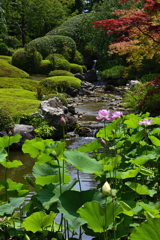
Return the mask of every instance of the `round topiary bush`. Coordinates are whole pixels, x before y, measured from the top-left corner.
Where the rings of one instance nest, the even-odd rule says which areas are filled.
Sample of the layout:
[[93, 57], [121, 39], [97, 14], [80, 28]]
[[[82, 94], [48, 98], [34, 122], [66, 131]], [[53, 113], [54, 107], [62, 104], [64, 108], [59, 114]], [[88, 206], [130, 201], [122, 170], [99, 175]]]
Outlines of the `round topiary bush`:
[[78, 73], [83, 74], [83, 67], [77, 64], [75, 64], [71, 63], [70, 66], [71, 67], [70, 71], [73, 73]]
[[84, 63], [84, 59], [82, 54], [77, 50], [76, 49], [75, 56], [73, 62], [74, 63], [79, 65], [83, 65]]
[[76, 44], [73, 39], [67, 36], [55, 35], [50, 35], [52, 36], [47, 36], [35, 39], [28, 44], [28, 47], [34, 46], [40, 52], [44, 59], [51, 53], [55, 53], [62, 54], [69, 60], [73, 60], [75, 55], [76, 48]]
[[49, 77], [56, 76], [73, 76], [73, 74], [71, 72], [63, 70], [53, 70], [55, 71], [51, 71], [49, 74]]
[[8, 133], [8, 132], [13, 130], [14, 124], [14, 122], [12, 118], [6, 111], [1, 108], [0, 109], [0, 131], [4, 131]]
[[87, 73], [87, 68], [84, 66], [82, 66], [83, 70], [83, 73]]
[[42, 60], [40, 65], [39, 72], [40, 74], [44, 75], [48, 75], [51, 71], [53, 69], [52, 64], [49, 60]]
[[0, 43], [0, 55], [8, 55], [9, 51], [8, 52], [8, 47], [5, 43], [1, 42]]
[[29, 48], [25, 49], [19, 49], [16, 51], [15, 52], [12, 57], [12, 65], [13, 65], [29, 73], [29, 74], [38, 73], [39, 71], [40, 66], [42, 59], [42, 57], [40, 53], [35, 50], [37, 49], [33, 48]]
[[63, 55], [59, 54], [51, 54], [46, 57], [46, 58], [48, 61], [49, 59], [52, 64], [53, 69], [62, 70], [70, 71], [70, 63], [65, 59]]
[[41, 80], [37, 89], [37, 95], [39, 96], [37, 96], [39, 100], [42, 100], [43, 96], [48, 96], [46, 95], [53, 94], [62, 93], [66, 92], [67, 89], [71, 87], [71, 83], [69, 81], [65, 81], [65, 78], [61, 79], [60, 81], [56, 81], [56, 77], [52, 77], [54, 78], [49, 78]]

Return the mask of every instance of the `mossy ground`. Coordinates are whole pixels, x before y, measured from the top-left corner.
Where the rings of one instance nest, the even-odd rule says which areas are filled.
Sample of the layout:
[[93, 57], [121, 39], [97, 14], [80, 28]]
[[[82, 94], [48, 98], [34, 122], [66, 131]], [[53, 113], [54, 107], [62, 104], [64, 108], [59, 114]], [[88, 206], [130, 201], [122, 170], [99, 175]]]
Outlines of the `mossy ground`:
[[31, 114], [37, 110], [39, 106], [41, 101], [37, 100], [35, 91], [33, 92], [21, 89], [16, 89], [18, 88], [13, 89], [7, 88], [2, 88], [4, 89], [0, 89], [0, 106], [9, 113], [10, 113], [12, 117], [16, 117], [14, 116], [26, 113], [24, 114]]
[[15, 115], [26, 114], [31, 114], [37, 110], [39, 106], [41, 101], [37, 100], [36, 93], [36, 87], [38, 86], [39, 82], [31, 79], [30, 78], [29, 74], [15, 67], [8, 63], [11, 59], [10, 57], [4, 56], [0, 56], [0, 106], [9, 113], [13, 118]]
[[1, 59], [0, 60], [0, 77], [10, 77], [15, 78], [13, 77], [29, 78], [29, 74], [25, 72], [24, 71], [17, 68], [13, 66], [9, 63], [8, 62], [8, 58], [5, 59], [7, 60]]

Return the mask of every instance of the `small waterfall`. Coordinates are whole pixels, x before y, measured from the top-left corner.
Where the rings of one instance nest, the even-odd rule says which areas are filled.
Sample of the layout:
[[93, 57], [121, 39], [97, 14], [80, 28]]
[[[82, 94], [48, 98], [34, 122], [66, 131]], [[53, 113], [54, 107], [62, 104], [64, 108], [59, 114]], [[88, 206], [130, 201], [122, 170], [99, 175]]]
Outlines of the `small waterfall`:
[[94, 60], [93, 61], [92, 70], [95, 70], [96, 65], [97, 61], [96, 59]]

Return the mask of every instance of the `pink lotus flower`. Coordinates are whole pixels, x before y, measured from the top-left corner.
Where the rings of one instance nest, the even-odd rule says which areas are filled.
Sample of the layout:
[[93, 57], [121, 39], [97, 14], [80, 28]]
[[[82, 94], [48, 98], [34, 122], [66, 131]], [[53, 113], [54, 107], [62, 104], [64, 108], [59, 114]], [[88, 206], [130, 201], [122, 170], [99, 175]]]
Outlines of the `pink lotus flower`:
[[153, 119], [149, 120], [147, 120], [149, 119], [145, 119], [142, 121], [137, 122], [141, 125], [146, 125], [144, 126], [151, 125], [153, 121]]
[[101, 139], [101, 144], [103, 147], [107, 144], [106, 143], [104, 139]]
[[96, 116], [96, 119], [99, 120], [107, 120], [105, 119], [109, 120], [112, 118], [108, 118], [110, 114], [110, 110], [106, 111], [108, 110], [103, 109], [101, 110], [99, 110], [98, 113], [99, 116]]
[[122, 115], [123, 117], [123, 113], [118, 111], [117, 111], [113, 113], [112, 114], [112, 120], [116, 120], [116, 119], [121, 117]]
[[65, 121], [64, 117], [61, 117], [60, 121], [60, 125], [63, 126], [67, 125], [66, 124], [66, 119]]

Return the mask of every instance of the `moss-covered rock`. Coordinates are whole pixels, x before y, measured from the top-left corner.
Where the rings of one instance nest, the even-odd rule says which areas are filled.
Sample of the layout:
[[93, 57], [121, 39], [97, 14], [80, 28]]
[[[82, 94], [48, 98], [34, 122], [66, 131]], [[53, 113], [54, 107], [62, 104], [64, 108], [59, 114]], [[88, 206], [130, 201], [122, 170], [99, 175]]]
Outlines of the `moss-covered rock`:
[[84, 74], [83, 73], [83, 67], [77, 64], [75, 64], [71, 63], [70, 66], [71, 67], [70, 71], [75, 74], [76, 73]]
[[49, 77], [58, 76], [73, 76], [73, 74], [71, 72], [63, 70], [53, 70], [55, 71], [51, 71], [49, 74]]
[[1, 59], [0, 60], [0, 77], [7, 77], [14, 78], [18, 77], [25, 78], [29, 78], [29, 74], [22, 70], [8, 63], [8, 61]]
[[44, 100], [48, 100], [48, 99], [56, 97], [60, 99], [59, 100], [63, 103], [62, 104], [67, 107], [68, 105], [68, 103], [66, 97], [65, 98], [64, 94], [50, 94], [46, 95], [43, 99]]
[[12, 65], [13, 65], [29, 73], [30, 74], [37, 73], [39, 72], [39, 68], [42, 60], [42, 57], [40, 53], [33, 47], [32, 47], [25, 49], [19, 49], [16, 51], [14, 53], [12, 57]]
[[39, 51], [43, 57], [45, 59], [49, 54], [54, 53], [62, 54], [69, 60], [73, 60], [75, 55], [76, 48], [76, 44], [73, 39], [67, 36], [56, 35], [46, 36], [39, 38], [35, 39], [28, 44], [28, 47], [36, 47], [37, 51]]
[[40, 65], [39, 72], [40, 74], [44, 75], [48, 75], [51, 71], [53, 69], [52, 64], [49, 60], [42, 60]]

